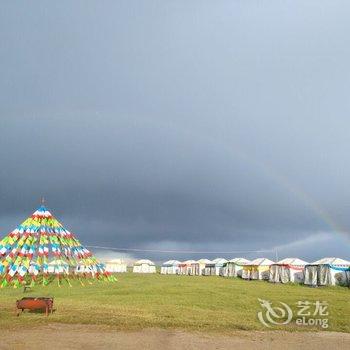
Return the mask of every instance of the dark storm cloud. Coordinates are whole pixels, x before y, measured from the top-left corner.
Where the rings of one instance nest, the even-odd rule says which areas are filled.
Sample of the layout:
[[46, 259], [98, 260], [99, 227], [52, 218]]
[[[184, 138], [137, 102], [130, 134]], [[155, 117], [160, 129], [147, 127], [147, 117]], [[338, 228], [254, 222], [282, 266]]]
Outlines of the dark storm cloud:
[[306, 257], [316, 257], [318, 253], [310, 252], [314, 239], [329, 248], [329, 254], [337, 255], [342, 238], [334, 233], [336, 224], [347, 230], [350, 226], [348, 208], [350, 168], [347, 163], [349, 147], [349, 76], [348, 63], [350, 56], [347, 14], [350, 8], [346, 2], [323, 3], [321, 7], [301, 2], [284, 4], [274, 1], [265, 4], [224, 1], [214, 3], [206, 2], [110, 2], [103, 5], [86, 1], [74, 3], [4, 5], [0, 17], [0, 103], [1, 119], [0, 160], [0, 223], [3, 234], [36, 208], [41, 195], [47, 197], [47, 206], [88, 244], [124, 247], [150, 247], [225, 251], [277, 247], [286, 254], [297, 249]]

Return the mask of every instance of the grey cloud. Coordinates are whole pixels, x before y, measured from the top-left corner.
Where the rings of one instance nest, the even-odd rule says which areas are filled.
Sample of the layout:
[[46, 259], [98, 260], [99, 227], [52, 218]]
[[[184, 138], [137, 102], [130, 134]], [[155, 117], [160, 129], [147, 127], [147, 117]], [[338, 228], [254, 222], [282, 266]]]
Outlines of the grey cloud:
[[[264, 249], [305, 239], [323, 231], [336, 231], [338, 226], [349, 231], [348, 205], [350, 168], [347, 164], [349, 145], [348, 134], [350, 105], [346, 94], [350, 84], [348, 65], [350, 56], [346, 2], [320, 2], [284, 4], [274, 1], [264, 4], [223, 1], [218, 3], [204, 2], [107, 2], [103, 7], [95, 1], [78, 3], [67, 3], [5, 4], [0, 15], [0, 134], [0, 230], [4, 234], [33, 211], [42, 195], [47, 198], [48, 207], [87, 244], [132, 247], [175, 245], [211, 250], [219, 243], [230, 250]], [[338, 237], [336, 232], [328, 246], [332, 254], [343, 252], [337, 247]], [[315, 253], [305, 253], [304, 258], [314, 257]]]

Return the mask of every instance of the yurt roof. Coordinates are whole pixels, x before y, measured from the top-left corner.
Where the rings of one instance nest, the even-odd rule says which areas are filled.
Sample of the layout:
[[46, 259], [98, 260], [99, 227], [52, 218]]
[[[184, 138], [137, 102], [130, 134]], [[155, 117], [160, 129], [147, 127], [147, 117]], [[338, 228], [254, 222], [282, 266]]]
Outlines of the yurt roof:
[[114, 259], [113, 259], [106, 262], [106, 264], [122, 264], [124, 263], [122, 259], [118, 258]]
[[285, 264], [292, 265], [303, 266], [308, 264], [309, 263], [305, 261], [298, 258], [286, 258], [277, 262], [277, 264]]
[[264, 265], [271, 265], [275, 263], [271, 260], [266, 258], [258, 258], [250, 262], [251, 265], [257, 265], [259, 266]]
[[197, 262], [194, 260], [185, 260], [187, 261], [183, 261], [182, 264], [187, 264], [185, 265], [194, 264]]
[[145, 259], [141, 259], [137, 261], [133, 264], [136, 265], [143, 265], [141, 264], [155, 265], [154, 262], [150, 261], [152, 260]]
[[210, 264], [213, 262], [208, 259], [202, 258], [204, 259], [199, 259], [197, 262], [197, 263], [202, 264]]
[[239, 258], [234, 258], [230, 260], [229, 261], [229, 262], [239, 264], [245, 264], [250, 263], [250, 261], [244, 258], [240, 258], [238, 257]]
[[325, 257], [327, 258], [323, 258], [312, 263], [312, 264], [317, 265], [327, 264], [336, 265], [350, 265], [350, 262], [346, 260], [340, 258], [330, 257]]
[[174, 266], [179, 265], [180, 263], [180, 261], [176, 260], [169, 260], [165, 262], [164, 261], [163, 265]]
[[212, 261], [212, 262], [216, 264], [223, 264], [227, 262], [227, 260], [223, 258], [217, 258]]

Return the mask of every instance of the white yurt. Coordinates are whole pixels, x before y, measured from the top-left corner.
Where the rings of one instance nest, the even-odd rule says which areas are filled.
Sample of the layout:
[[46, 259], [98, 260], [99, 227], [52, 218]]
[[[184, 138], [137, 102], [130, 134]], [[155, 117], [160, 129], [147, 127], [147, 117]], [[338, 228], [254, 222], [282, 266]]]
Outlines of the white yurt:
[[270, 265], [274, 264], [274, 262], [269, 259], [265, 258], [258, 258], [248, 263], [243, 265], [242, 277], [243, 279], [256, 280], [269, 280], [269, 271]]
[[184, 275], [192, 275], [192, 271], [193, 265], [194, 264], [197, 262], [193, 260], [187, 260], [185, 261], [180, 263], [178, 267], [179, 267], [179, 274]]
[[[66, 262], [60, 259], [54, 259], [56, 260], [52, 260], [49, 264], [48, 262], [47, 273], [61, 274], [63, 273], [65, 274], [69, 274], [69, 264]], [[46, 272], [45, 270], [44, 268], [44, 272]]]
[[314, 262], [305, 266], [305, 273], [304, 284], [311, 286], [340, 285], [350, 286], [350, 262], [342, 259], [332, 257], [334, 258], [324, 258]]
[[281, 260], [276, 263], [271, 265], [270, 268], [269, 281], [275, 283], [280, 283], [278, 282], [285, 283], [304, 283], [304, 273], [305, 267], [308, 263], [305, 261], [298, 258], [286, 258]]
[[80, 261], [76, 266], [74, 272], [74, 273], [78, 275], [81, 274], [91, 274], [93, 277], [97, 272], [101, 272], [101, 268], [103, 269], [105, 265], [104, 264], [100, 264], [96, 265], [97, 264], [89, 265], [88, 265], [82, 261]]
[[251, 262], [250, 261], [244, 258], [238, 258], [240, 257], [229, 260], [226, 264], [225, 263], [221, 271], [220, 275], [224, 277], [242, 277], [243, 266], [248, 264]]
[[146, 259], [143, 259], [139, 260], [134, 263], [133, 270], [134, 273], [156, 273], [156, 268], [155, 263], [150, 260]]
[[207, 264], [213, 264], [211, 263], [213, 262], [208, 259], [199, 259], [199, 260], [192, 264], [192, 275], [198, 275], [196, 276], [203, 275], [204, 271], [205, 268]]
[[218, 276], [222, 270], [224, 266], [227, 262], [227, 260], [223, 258], [216, 258], [210, 263], [205, 265], [204, 272], [203, 270], [203, 275], [209, 276], [210, 275], [214, 275]]
[[161, 274], [179, 274], [180, 270], [180, 269], [179, 265], [181, 264], [180, 261], [176, 260], [170, 260], [165, 262], [164, 262], [161, 267]]
[[117, 259], [113, 259], [106, 262], [105, 264], [105, 268], [107, 272], [114, 273], [123, 273], [127, 272], [127, 264], [122, 259], [118, 258]]

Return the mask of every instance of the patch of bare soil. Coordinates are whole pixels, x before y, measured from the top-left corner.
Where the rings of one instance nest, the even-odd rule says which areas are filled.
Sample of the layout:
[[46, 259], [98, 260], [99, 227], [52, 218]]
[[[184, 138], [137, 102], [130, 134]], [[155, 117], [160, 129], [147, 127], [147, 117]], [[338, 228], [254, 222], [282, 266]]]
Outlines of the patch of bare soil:
[[217, 349], [215, 350], [228, 349], [242, 350], [251, 349], [281, 349], [285, 350], [294, 349], [330, 349], [334, 350], [341, 349], [350, 349], [350, 334], [330, 332], [317, 332], [313, 333], [301, 332], [292, 333], [279, 331], [270, 332], [244, 331], [237, 332], [230, 336], [218, 335], [204, 335], [200, 333], [195, 333], [157, 329], [148, 329], [140, 331], [118, 331], [98, 326], [81, 325], [51, 324], [32, 329], [1, 330], [0, 349], [46, 349], [77, 349], [81, 350], [92, 349], [113, 349], [132, 350], [136, 349], [149, 350], [171, 350], [175, 349], [190, 350], [198, 349], [202, 350]]

